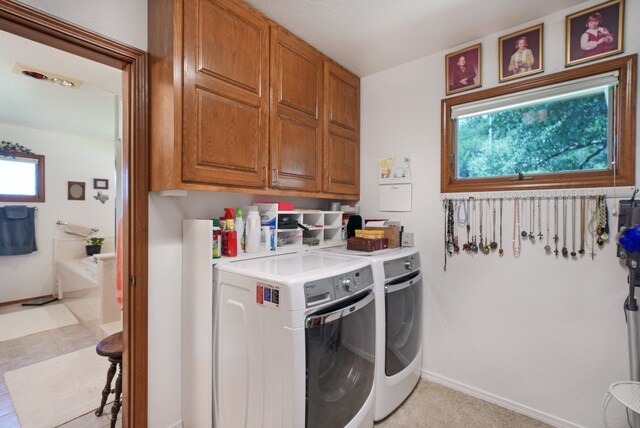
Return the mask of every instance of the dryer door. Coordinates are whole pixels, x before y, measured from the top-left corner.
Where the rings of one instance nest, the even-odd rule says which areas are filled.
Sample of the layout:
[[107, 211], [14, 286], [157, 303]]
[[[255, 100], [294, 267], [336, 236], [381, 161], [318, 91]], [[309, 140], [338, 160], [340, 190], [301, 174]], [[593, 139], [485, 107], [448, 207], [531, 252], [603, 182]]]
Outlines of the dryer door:
[[385, 371], [386, 376], [392, 376], [400, 372], [414, 360], [420, 350], [422, 338], [422, 274], [418, 271], [385, 284], [385, 314], [386, 318]]
[[325, 427], [345, 427], [361, 409], [369, 396], [373, 387], [374, 371], [375, 319], [374, 293], [368, 292], [365, 296], [327, 309], [306, 318], [306, 370], [307, 374], [306, 389], [307, 396], [306, 405], [306, 428]]

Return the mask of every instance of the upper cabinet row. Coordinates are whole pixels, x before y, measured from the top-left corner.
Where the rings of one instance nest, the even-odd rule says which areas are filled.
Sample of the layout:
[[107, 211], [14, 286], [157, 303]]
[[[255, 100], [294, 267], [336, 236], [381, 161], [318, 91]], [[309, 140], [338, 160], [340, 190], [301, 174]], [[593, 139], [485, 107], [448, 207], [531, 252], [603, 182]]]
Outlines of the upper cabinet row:
[[151, 191], [174, 189], [228, 191], [350, 199], [359, 198], [359, 114], [360, 85], [359, 78], [244, 3], [236, 0], [161, 0], [149, 13], [151, 168]]

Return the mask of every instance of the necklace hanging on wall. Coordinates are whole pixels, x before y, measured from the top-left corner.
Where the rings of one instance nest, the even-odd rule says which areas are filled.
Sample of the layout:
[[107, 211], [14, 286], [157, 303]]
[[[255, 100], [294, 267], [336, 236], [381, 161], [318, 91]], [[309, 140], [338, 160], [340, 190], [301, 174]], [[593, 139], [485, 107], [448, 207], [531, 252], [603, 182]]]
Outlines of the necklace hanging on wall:
[[[470, 251], [471, 244], [470, 243], [470, 225], [469, 204], [467, 200], [461, 201], [461, 206], [460, 210], [462, 210], [464, 207], [464, 222], [460, 221], [461, 225], [463, 224], [466, 231], [467, 237], [467, 242], [463, 245], [462, 249], [467, 252]], [[459, 220], [461, 219], [459, 210], [458, 216]]]
[[471, 244], [471, 250], [474, 254], [478, 252], [478, 247], [476, 239], [477, 220], [476, 213], [477, 213], [476, 208], [476, 201], [474, 198], [472, 202], [473, 224], [473, 232]]
[[[517, 233], [520, 229], [520, 202], [517, 197], [514, 201], [514, 212], [513, 235], [513, 253], [516, 258], [520, 256], [521, 248], [521, 237], [527, 235], [524, 231], [521, 233]], [[526, 235], [522, 235], [523, 232]]]
[[550, 230], [550, 200], [548, 197], [546, 200], [546, 244], [544, 248], [546, 253], [547, 254], [551, 254], [551, 248], [549, 244]]
[[590, 207], [589, 209], [591, 217], [588, 226], [588, 230], [591, 237], [590, 254], [593, 261], [595, 256], [596, 235], [598, 224], [597, 205], [597, 201], [595, 196], [589, 198], [589, 203]]
[[503, 247], [503, 226], [503, 200], [504, 199], [500, 198], [500, 232], [499, 237], [500, 239], [499, 248], [498, 252], [500, 256], [503, 256], [504, 252]]
[[454, 225], [454, 208], [452, 200], [448, 200], [447, 205], [447, 229], [446, 248], [449, 255], [453, 255], [453, 247]]
[[[519, 209], [519, 213], [523, 213], [522, 214], [526, 219], [525, 208], [525, 198], [523, 198], [521, 202], [521, 206]], [[522, 229], [520, 233], [522, 238], [526, 238], [528, 235], [525, 228], [524, 223], [524, 221], [523, 220]]]
[[567, 232], [567, 208], [566, 197], [563, 196], [562, 200], [563, 206], [563, 246], [561, 252], [562, 252], [562, 256], [566, 258], [568, 257], [568, 250], [566, 246]]
[[498, 248], [498, 245], [496, 241], [496, 208], [495, 206], [496, 202], [494, 198], [492, 201], [491, 199], [492, 211], [492, 225], [493, 223], [492, 232], [492, 241], [490, 245], [492, 251]]
[[[453, 229], [453, 249], [454, 253], [459, 253], [458, 236], [458, 230], [459, 224], [454, 223], [459, 219], [456, 215], [453, 220], [454, 224]], [[457, 212], [459, 213], [460, 204], [460, 200], [455, 200], [454, 203], [453, 209], [454, 213]]]
[[578, 252], [580, 255], [584, 255], [585, 251], [584, 229], [585, 227], [585, 197], [581, 195], [580, 202], [580, 248]]
[[537, 198], [537, 211], [538, 215], [537, 219], [538, 223], [538, 229], [539, 231], [538, 236], [538, 240], [540, 240], [541, 241], [543, 237], [542, 230], [541, 210], [541, 198]]
[[530, 207], [530, 219], [529, 223], [530, 230], [529, 234], [529, 238], [533, 243], [535, 240], [535, 225], [534, 221], [535, 217], [535, 208], [534, 199], [532, 196], [529, 201]]
[[486, 225], [486, 241], [485, 245], [482, 249], [482, 253], [486, 255], [490, 253], [490, 249], [491, 249], [489, 240], [490, 228], [489, 214], [490, 212], [490, 200], [488, 199], [486, 200], [487, 204], [487, 208]]
[[609, 236], [608, 215], [608, 210], [605, 195], [598, 195], [596, 200], [597, 200], [598, 225], [597, 232], [598, 237], [597, 240], [597, 244], [602, 247], [605, 241], [607, 241]]
[[444, 218], [444, 264], [443, 269], [446, 273], [447, 261], [447, 238], [448, 210], [448, 200], [443, 200]]
[[554, 253], [557, 257], [559, 253], [558, 248], [558, 243], [559, 239], [558, 232], [558, 197], [554, 197], [554, 234], [553, 241], [554, 239], [555, 248]]
[[576, 198], [574, 195], [572, 198], [572, 219], [571, 217], [572, 223], [572, 250], [570, 254], [572, 258], [576, 258], [577, 254], [575, 250], [576, 242]]
[[478, 249], [483, 252], [484, 252], [484, 248], [483, 229], [483, 201], [481, 198], [479, 201], [479, 244]]

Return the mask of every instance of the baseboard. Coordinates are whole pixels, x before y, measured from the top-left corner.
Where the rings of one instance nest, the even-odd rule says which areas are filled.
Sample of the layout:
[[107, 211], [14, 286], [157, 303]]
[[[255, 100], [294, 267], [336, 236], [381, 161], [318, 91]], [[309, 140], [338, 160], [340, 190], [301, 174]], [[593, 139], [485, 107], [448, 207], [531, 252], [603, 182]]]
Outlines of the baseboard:
[[183, 427], [182, 422], [181, 420], [172, 425], [167, 428], [181, 428]]
[[500, 406], [543, 422], [556, 427], [563, 428], [586, 428], [565, 420], [531, 408], [526, 406], [481, 390], [422, 369], [422, 377], [428, 380], [486, 401], [496, 404]]

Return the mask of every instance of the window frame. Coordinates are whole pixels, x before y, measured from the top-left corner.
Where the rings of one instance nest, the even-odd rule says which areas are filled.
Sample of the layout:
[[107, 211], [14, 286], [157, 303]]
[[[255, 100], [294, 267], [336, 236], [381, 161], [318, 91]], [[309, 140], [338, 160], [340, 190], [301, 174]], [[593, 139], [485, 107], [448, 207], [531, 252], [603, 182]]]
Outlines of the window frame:
[[618, 95], [615, 100], [613, 122], [615, 143], [613, 158], [616, 159], [615, 186], [635, 185], [636, 90], [637, 54], [631, 55], [559, 72], [448, 98], [441, 100], [441, 193], [492, 191], [513, 191], [576, 188], [609, 187], [614, 186], [614, 171], [610, 169], [605, 171], [592, 171], [568, 172], [527, 176], [512, 176], [456, 179], [456, 123], [451, 117], [451, 110], [453, 106], [479, 101], [510, 94], [614, 71], [619, 72]]
[[37, 190], [35, 195], [18, 195], [0, 194], [0, 202], [45, 202], [45, 159], [44, 155], [39, 155], [30, 153], [12, 152], [4, 152], [0, 157], [13, 158], [18, 158], [37, 159], [36, 177], [36, 182]]

